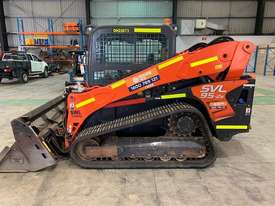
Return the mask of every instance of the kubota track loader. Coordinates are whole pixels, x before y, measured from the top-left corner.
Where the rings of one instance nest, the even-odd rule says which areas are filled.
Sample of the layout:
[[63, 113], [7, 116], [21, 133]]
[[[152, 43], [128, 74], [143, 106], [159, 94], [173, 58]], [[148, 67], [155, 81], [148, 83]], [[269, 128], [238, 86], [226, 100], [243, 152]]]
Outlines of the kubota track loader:
[[62, 157], [70, 157], [74, 163], [85, 168], [199, 168], [208, 166], [215, 161], [215, 154], [211, 141], [212, 136], [223, 141], [230, 140], [233, 135], [249, 131], [255, 81], [254, 76], [243, 74], [255, 46], [247, 41], [235, 41], [229, 37], [220, 37], [208, 43], [199, 43], [180, 53], [175, 54], [175, 34], [169, 26], [115, 26], [95, 28], [89, 38], [89, 71], [87, 83], [67, 86], [63, 95], [16, 119], [11, 122], [16, 142], [11, 148], [7, 147], [0, 153], [0, 170], [4, 172], [16, 172], [37, 171], [55, 165], [57, 160]]

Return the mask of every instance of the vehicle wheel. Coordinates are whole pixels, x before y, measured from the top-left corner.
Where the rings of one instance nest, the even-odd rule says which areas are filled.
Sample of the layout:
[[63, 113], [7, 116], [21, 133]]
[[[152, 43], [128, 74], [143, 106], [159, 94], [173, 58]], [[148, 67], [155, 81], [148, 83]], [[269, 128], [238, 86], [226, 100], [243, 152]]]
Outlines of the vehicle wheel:
[[44, 78], [48, 78], [49, 74], [48, 72], [48, 68], [46, 67], [42, 76]]
[[29, 77], [27, 73], [26, 72], [22, 72], [20, 78], [20, 82], [23, 83], [27, 83], [29, 79]]

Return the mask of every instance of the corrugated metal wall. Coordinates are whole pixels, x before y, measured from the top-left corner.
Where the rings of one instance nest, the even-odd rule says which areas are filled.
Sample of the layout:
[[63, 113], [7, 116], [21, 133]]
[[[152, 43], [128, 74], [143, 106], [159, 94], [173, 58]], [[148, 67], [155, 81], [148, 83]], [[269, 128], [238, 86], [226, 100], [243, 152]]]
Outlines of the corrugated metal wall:
[[116, 25], [147, 24], [163, 24], [163, 18], [172, 17], [172, 1], [168, 0], [132, 0], [128, 1], [114, 0], [92, 0], [91, 6], [92, 22], [97, 25]]
[[254, 30], [255, 20], [257, 8], [257, 1], [231, 1], [203, 0], [199, 1], [183, 0], [178, 0], [178, 19], [192, 19], [207, 18], [211, 22], [219, 24], [224, 25], [230, 34], [253, 34]]
[[266, 2], [265, 13], [265, 17], [266, 17], [264, 21], [263, 30], [264, 33], [271, 33], [275, 34], [275, 1], [268, 1]]
[[[8, 36], [10, 46], [18, 46], [18, 39], [16, 35], [16, 17], [21, 17], [24, 22], [25, 31], [46, 31], [48, 26], [47, 20], [48, 16], [54, 20], [54, 31], [63, 31], [63, 23], [67, 21], [75, 21], [81, 18], [85, 22], [85, 0], [4, 0], [7, 29], [10, 35]], [[205, 18], [214, 23], [220, 24], [225, 26], [229, 34], [254, 34], [257, 0], [178, 0], [177, 12], [179, 21], [182, 19], [194, 19]], [[112, 25], [116, 24], [120, 25], [131, 24], [158, 24], [162, 23], [164, 18], [172, 16], [172, 0], [91, 0], [91, 7], [92, 23], [99, 25]], [[263, 32], [269, 34], [275, 31], [275, 0], [269, 0], [266, 4], [264, 25]], [[55, 37], [56, 43], [67, 43], [73, 37], [63, 37]]]
[[[24, 24], [24, 31], [47, 31], [48, 27], [48, 18], [53, 19], [55, 31], [63, 31], [63, 22], [77, 21], [78, 19], [82, 19], [85, 23], [85, 0], [5, 0], [4, 5], [6, 20], [7, 31], [9, 34], [8, 39], [10, 47], [18, 46], [18, 38], [16, 34], [17, 30], [16, 18], [19, 17], [23, 20]], [[58, 44], [68, 43], [74, 36], [55, 36], [55, 43]]]

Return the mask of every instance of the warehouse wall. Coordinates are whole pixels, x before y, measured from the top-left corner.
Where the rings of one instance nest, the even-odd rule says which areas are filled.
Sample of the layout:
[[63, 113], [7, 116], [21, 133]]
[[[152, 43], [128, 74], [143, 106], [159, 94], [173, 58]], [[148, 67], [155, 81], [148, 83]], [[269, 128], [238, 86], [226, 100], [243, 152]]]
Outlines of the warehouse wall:
[[[176, 48], [178, 52], [179, 52], [188, 48], [199, 42], [203, 42], [207, 43], [213, 40], [219, 36], [215, 36], [213, 35], [211, 36], [178, 36], [177, 39], [177, 43]], [[267, 35], [263, 36], [247, 35], [241, 35], [243, 36], [236, 35], [238, 36], [231, 35], [231, 37], [235, 40], [239, 41], [243, 41], [245, 40], [253, 42], [256, 45], [269, 45], [275, 43], [275, 36]]]
[[168, 0], [130, 0], [126, 1], [116, 0], [92, 0], [91, 6], [92, 22], [97, 25], [116, 25], [147, 24], [162, 24], [164, 18], [171, 17], [172, 15], [172, 1]]
[[[225, 26], [228, 34], [253, 34], [255, 27], [255, 20], [257, 12], [257, 1], [253, 0], [178, 0], [178, 5], [177, 9], [178, 17], [178, 21], [186, 19], [194, 19], [207, 18], [211, 22]], [[265, 15], [263, 33], [266, 34], [275, 33], [275, 1], [266, 1]]]
[[[54, 31], [63, 31], [63, 22], [78, 21], [76, 20], [81, 19], [85, 22], [85, 0], [5, 0], [4, 3], [4, 7], [6, 19], [7, 31], [9, 34], [8, 39], [10, 48], [11, 47], [19, 45], [18, 40], [18, 36], [16, 35], [17, 29], [16, 18], [19, 17], [23, 20], [24, 24], [24, 31], [47, 31], [48, 27], [48, 18], [52, 18], [54, 22]], [[68, 43], [73, 36], [56, 36], [55, 39], [56, 44]]]
[[268, 1], [266, 2], [265, 13], [265, 18], [263, 28], [263, 32], [266, 33], [271, 33], [275, 34], [275, 2], [274, 0], [272, 1]]
[[[4, 6], [6, 18], [7, 30], [9, 34], [9, 46], [18, 46], [18, 41], [16, 23], [16, 17], [21, 17], [24, 22], [25, 31], [46, 31], [48, 26], [47, 18], [51, 18], [55, 21], [54, 28], [55, 31], [62, 31], [64, 22], [81, 20], [85, 23], [85, 0], [4, 0]], [[257, 4], [257, 0], [178, 0], [177, 12], [178, 16], [178, 22], [182, 21], [180, 20], [206, 18], [211, 22], [217, 23], [225, 26], [228, 34], [246, 34], [250, 35], [254, 33]], [[92, 23], [99, 25], [108, 25], [117, 24], [121, 25], [130, 24], [161, 24], [164, 18], [172, 16], [172, 0], [91, 0], [91, 8]], [[264, 25], [263, 32], [267, 35], [275, 32], [275, 0], [268, 0], [266, 4]], [[55, 37], [56, 43], [64, 44], [68, 44], [72, 36]], [[197, 35], [202, 35], [207, 33], [201, 32]]]
[[257, 1], [217, 1], [213, 0], [197, 1], [193, 1], [179, 0], [178, 7], [178, 16], [179, 20], [184, 19], [192, 19], [207, 18], [211, 22], [218, 24], [224, 25], [229, 34], [253, 34], [255, 26], [255, 19], [257, 11]]

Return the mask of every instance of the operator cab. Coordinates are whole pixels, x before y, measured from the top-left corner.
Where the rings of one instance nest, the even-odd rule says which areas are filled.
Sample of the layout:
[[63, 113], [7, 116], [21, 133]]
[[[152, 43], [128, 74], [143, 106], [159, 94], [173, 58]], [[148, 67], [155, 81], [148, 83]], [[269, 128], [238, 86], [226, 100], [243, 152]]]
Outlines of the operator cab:
[[89, 42], [88, 85], [104, 85], [108, 84], [153, 65], [172, 57], [176, 54], [176, 36], [175, 32], [171, 27], [166, 25], [156, 26], [150, 26], [104, 26], [93, 28], [95, 29], [90, 28], [91, 31], [89, 35]]

